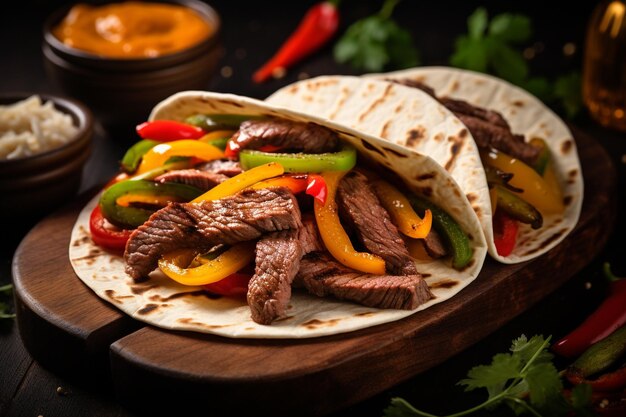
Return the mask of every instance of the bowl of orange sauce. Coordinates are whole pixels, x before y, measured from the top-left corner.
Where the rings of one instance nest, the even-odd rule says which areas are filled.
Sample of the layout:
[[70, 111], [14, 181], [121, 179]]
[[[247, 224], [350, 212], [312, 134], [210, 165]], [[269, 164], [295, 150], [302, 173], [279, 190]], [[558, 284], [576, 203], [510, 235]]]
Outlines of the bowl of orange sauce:
[[161, 100], [181, 90], [206, 90], [222, 55], [222, 48], [219, 40], [221, 20], [217, 12], [208, 4], [198, 0], [152, 0], [97, 3], [77, 3], [61, 9], [51, 15], [45, 23], [42, 48], [46, 73], [66, 94], [87, 104], [93, 111], [98, 121], [106, 128], [122, 128], [144, 121], [152, 107]]

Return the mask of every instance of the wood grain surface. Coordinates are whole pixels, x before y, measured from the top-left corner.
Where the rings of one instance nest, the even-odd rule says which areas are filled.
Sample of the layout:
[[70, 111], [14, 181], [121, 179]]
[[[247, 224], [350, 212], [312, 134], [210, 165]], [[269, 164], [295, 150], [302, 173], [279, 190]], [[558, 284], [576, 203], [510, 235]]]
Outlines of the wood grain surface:
[[158, 414], [207, 409], [218, 415], [239, 415], [253, 412], [257, 415], [318, 415], [334, 411], [367, 398], [440, 363], [475, 343], [527, 309], [560, 286], [581, 269], [602, 249], [615, 221], [615, 172], [608, 154], [591, 138], [575, 130], [585, 181], [585, 201], [578, 226], [559, 246], [543, 256], [523, 264], [503, 265], [488, 259], [478, 279], [452, 299], [399, 321], [341, 335], [303, 340], [255, 340], [231, 339], [196, 333], [167, 331], [136, 322], [97, 297], [75, 276], [67, 256], [71, 227], [86, 198], [46, 218], [27, 235], [16, 252], [13, 264], [19, 330], [25, 346], [34, 358], [48, 368], [89, 378], [110, 372], [117, 397], [130, 409]]

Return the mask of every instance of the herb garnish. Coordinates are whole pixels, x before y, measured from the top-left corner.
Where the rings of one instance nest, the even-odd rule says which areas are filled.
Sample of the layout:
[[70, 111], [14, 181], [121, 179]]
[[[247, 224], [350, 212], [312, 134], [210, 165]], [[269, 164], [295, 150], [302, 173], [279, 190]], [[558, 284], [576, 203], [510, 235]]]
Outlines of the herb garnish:
[[[525, 414], [536, 416], [560, 416], [574, 410], [579, 416], [592, 415], [589, 409], [591, 397], [591, 387], [584, 384], [575, 386], [567, 399], [563, 393], [563, 384], [558, 371], [552, 362], [553, 355], [548, 352], [550, 337], [534, 336], [529, 340], [523, 335], [512, 342], [510, 353], [499, 353], [494, 356], [490, 365], [482, 365], [472, 368], [468, 373], [467, 378], [460, 381], [458, 385], [464, 385], [467, 392], [481, 387], [487, 389], [488, 397], [483, 403], [469, 409], [446, 416], [451, 417], [463, 416], [485, 409], [490, 410], [504, 404], [510, 407], [516, 415]], [[402, 398], [393, 398], [390, 405], [384, 410], [385, 417], [438, 417], [433, 414], [418, 410]]]
[[479, 7], [467, 19], [468, 33], [457, 38], [455, 44], [455, 51], [450, 58], [450, 64], [454, 66], [484, 73], [492, 73], [525, 89], [548, 104], [559, 104], [563, 109], [569, 118], [573, 118], [582, 109], [581, 78], [579, 72], [575, 72], [558, 77], [553, 84], [544, 77], [530, 77], [529, 64], [518, 47], [530, 40], [533, 31], [531, 21], [526, 15], [507, 13], [498, 14], [489, 21], [488, 14], [485, 8]]
[[[8, 304], [4, 302], [0, 302], [0, 319], [13, 318], [15, 317], [15, 314], [9, 313], [9, 306]], [[7, 296], [10, 296], [13, 288], [12, 284], [6, 284], [8, 285], [0, 286], [0, 293]]]
[[350, 26], [336, 44], [333, 51], [335, 60], [340, 63], [348, 63], [356, 69], [370, 71], [380, 71], [386, 68], [408, 68], [419, 64], [418, 52], [413, 43], [410, 32], [400, 27], [392, 18], [393, 11], [400, 0], [385, 0], [382, 9], [376, 14], [357, 21]]

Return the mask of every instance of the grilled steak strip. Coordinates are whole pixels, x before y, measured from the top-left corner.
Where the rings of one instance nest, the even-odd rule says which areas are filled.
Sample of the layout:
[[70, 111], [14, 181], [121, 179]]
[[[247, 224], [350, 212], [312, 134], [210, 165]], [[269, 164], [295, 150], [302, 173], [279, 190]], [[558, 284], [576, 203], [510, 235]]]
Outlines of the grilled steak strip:
[[302, 246], [303, 256], [311, 252], [324, 251], [325, 247], [319, 234], [315, 220], [311, 214], [304, 214], [302, 217], [302, 228], [298, 229], [298, 239]]
[[331, 296], [344, 300], [350, 300], [369, 307], [413, 310], [433, 297], [426, 283], [419, 274], [399, 276], [365, 274], [351, 269], [341, 264], [325, 253], [321, 252], [313, 252], [302, 258], [296, 280], [311, 293], [319, 297]]
[[282, 150], [298, 151], [308, 153], [318, 153], [331, 152], [337, 149], [339, 141], [337, 134], [333, 131], [317, 124], [275, 119], [276, 120], [248, 120], [242, 123], [239, 129], [233, 136], [231, 140], [238, 145], [240, 149], [257, 149], [267, 145], [277, 146]]
[[447, 255], [447, 251], [440, 234], [432, 227], [427, 236], [423, 240], [424, 247], [426, 251], [431, 258], [437, 259]]
[[147, 275], [157, 266], [158, 258], [163, 254], [178, 248], [192, 248], [200, 250], [207, 250], [218, 244], [231, 244], [258, 238], [262, 233], [301, 228], [301, 215], [293, 195], [288, 189], [281, 187], [259, 190], [244, 190], [234, 195], [219, 200], [196, 203], [172, 203], [155, 213], [142, 225], [131, 234], [125, 250], [126, 272], [132, 277], [137, 279]]
[[163, 183], [171, 182], [181, 183], [193, 186], [202, 191], [207, 191], [229, 178], [228, 176], [211, 172], [198, 170], [199, 169], [184, 169], [182, 170], [176, 170], [168, 172], [156, 177], [153, 181]]
[[196, 169], [209, 172], [216, 174], [222, 174], [231, 177], [235, 176], [243, 172], [240, 164], [238, 161], [228, 160], [214, 160], [212, 161], [208, 161], [196, 166]]
[[337, 201], [341, 217], [352, 228], [367, 250], [372, 253], [379, 256], [385, 260], [387, 271], [394, 275], [413, 275], [417, 273], [415, 265], [396, 227], [391, 221], [389, 214], [381, 205], [377, 197], [371, 189], [365, 176], [357, 172], [351, 172], [342, 179], [337, 192]]
[[510, 130], [505, 129], [499, 126], [496, 126], [478, 118], [461, 114], [456, 115], [465, 125], [469, 129], [479, 148], [488, 149], [492, 147], [521, 160], [530, 165], [534, 163], [541, 150], [525, 142], [523, 136], [512, 134]]
[[291, 294], [291, 284], [298, 270], [303, 253], [301, 244], [298, 238], [298, 230], [292, 229], [269, 234], [261, 238], [256, 245], [255, 272], [248, 285], [247, 300], [251, 310], [251, 316], [254, 321], [260, 324], [271, 324], [274, 319], [284, 316]]

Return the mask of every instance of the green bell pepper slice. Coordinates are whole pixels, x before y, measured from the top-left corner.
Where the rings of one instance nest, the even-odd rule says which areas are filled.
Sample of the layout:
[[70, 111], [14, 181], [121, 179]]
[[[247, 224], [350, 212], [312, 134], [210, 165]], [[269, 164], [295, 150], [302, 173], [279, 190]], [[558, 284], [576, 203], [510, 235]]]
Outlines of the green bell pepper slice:
[[456, 269], [461, 269], [465, 267], [472, 258], [473, 253], [468, 236], [454, 219], [444, 210], [430, 202], [410, 194], [409, 199], [412, 206], [419, 215], [423, 217], [425, 210], [428, 209], [432, 211], [433, 226], [443, 237], [452, 255], [452, 266]]
[[146, 208], [127, 206], [129, 207], [122, 206], [117, 204], [117, 199], [125, 195], [148, 195], [171, 196], [173, 201], [190, 201], [202, 194], [202, 191], [196, 188], [185, 184], [171, 183], [164, 183], [162, 184], [144, 180], [128, 180], [114, 184], [105, 190], [100, 198], [99, 203], [103, 216], [110, 222], [118, 227], [127, 228], [135, 228], [144, 223], [154, 211]]
[[144, 154], [161, 142], [156, 141], [152, 140], [141, 140], [129, 148], [124, 155], [121, 161], [121, 166], [124, 171], [129, 174], [135, 172]]
[[242, 168], [246, 170], [271, 162], [276, 162], [281, 164], [284, 168], [285, 172], [296, 173], [319, 173], [329, 171], [346, 171], [351, 169], [356, 165], [357, 155], [355, 148], [345, 145], [339, 152], [331, 153], [312, 154], [302, 153], [271, 153], [254, 150], [244, 150], [240, 152], [239, 157]]

